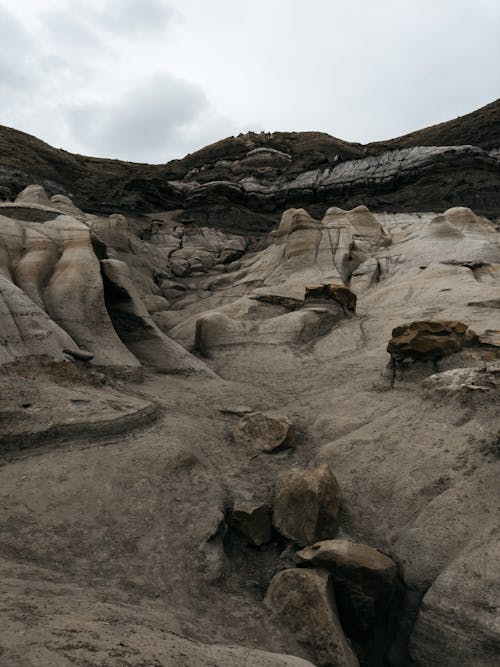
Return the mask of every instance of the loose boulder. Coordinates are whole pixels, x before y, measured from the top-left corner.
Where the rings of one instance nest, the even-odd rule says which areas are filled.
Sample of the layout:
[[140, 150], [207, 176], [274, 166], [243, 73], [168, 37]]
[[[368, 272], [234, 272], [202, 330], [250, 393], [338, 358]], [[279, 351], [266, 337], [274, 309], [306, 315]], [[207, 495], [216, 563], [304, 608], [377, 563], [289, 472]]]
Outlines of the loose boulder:
[[341, 497], [341, 492], [337, 480], [326, 463], [315, 468], [306, 470], [292, 470], [281, 475], [276, 484], [274, 502], [273, 524], [280, 534], [301, 546], [305, 546], [323, 539], [330, 539], [334, 537], [338, 528], [338, 515]]
[[394, 361], [405, 361], [409, 360], [420, 361], [435, 361], [448, 355], [459, 351], [475, 343], [477, 339], [476, 335], [466, 324], [456, 321], [415, 321], [396, 327], [392, 332], [392, 336], [387, 346], [387, 350]]
[[368, 545], [355, 543], [347, 540], [336, 539], [318, 542], [299, 551], [294, 556], [299, 565], [315, 565], [329, 570], [332, 574], [338, 608], [344, 629], [357, 645], [372, 656], [372, 664], [381, 664], [394, 634], [397, 613], [401, 603], [401, 588], [398, 576], [396, 563], [390, 558]]
[[294, 635], [298, 641], [311, 649], [318, 667], [357, 667], [359, 663], [344, 635], [338, 616], [333, 589], [329, 573], [323, 570], [287, 569], [281, 571], [273, 578], [265, 596], [264, 603], [278, 620]]
[[259, 451], [270, 452], [290, 446], [295, 434], [295, 430], [293, 424], [287, 417], [283, 415], [260, 412], [253, 412], [253, 413], [242, 416], [235, 428], [233, 434], [234, 439], [236, 443], [251, 447]]

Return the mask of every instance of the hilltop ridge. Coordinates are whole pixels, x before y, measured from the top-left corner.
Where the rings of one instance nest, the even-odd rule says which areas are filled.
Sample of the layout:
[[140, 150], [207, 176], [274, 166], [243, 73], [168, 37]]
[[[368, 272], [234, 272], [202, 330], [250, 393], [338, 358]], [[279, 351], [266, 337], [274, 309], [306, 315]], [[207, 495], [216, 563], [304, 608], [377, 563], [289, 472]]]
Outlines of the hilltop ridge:
[[[24, 132], [0, 126], [0, 199], [13, 200], [20, 190], [33, 182], [42, 185], [50, 195], [70, 195], [78, 206], [94, 213], [108, 213], [119, 210], [141, 214], [162, 210], [185, 210], [187, 218], [203, 224], [269, 230], [275, 225], [282, 210], [289, 206], [305, 206], [314, 215], [322, 215], [332, 200], [344, 208], [365, 204], [376, 210], [445, 210], [451, 206], [464, 205], [491, 217], [500, 216], [500, 163], [497, 150], [500, 146], [500, 99], [470, 114], [393, 139], [364, 145], [345, 141], [320, 132], [297, 132], [249, 133], [220, 140], [182, 158], [158, 165], [152, 165], [83, 156], [56, 149]], [[203, 210], [208, 205], [215, 210], [208, 216]], [[447, 152], [433, 147], [455, 147]]]

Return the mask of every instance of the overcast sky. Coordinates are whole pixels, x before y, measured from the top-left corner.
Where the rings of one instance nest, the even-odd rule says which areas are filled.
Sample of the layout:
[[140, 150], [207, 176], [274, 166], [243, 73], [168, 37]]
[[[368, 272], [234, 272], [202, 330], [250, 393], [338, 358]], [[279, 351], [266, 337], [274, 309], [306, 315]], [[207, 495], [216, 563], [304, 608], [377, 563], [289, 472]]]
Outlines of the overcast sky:
[[467, 113], [500, 97], [500, 0], [0, 0], [0, 123], [29, 132], [55, 146], [83, 154], [160, 163], [195, 150], [220, 138], [250, 130], [324, 131], [347, 140], [364, 142], [389, 138]]

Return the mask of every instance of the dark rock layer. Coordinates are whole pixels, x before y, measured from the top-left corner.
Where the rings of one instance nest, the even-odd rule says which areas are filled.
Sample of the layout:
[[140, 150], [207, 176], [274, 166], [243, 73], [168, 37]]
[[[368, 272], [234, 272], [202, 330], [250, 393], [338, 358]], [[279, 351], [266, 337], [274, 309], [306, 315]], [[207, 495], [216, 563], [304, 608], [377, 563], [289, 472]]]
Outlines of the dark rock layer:
[[162, 165], [149, 165], [80, 156], [56, 149], [29, 135], [10, 128], [0, 127], [0, 199], [10, 200], [29, 183], [41, 183], [50, 195], [58, 193], [71, 195], [77, 206], [88, 211], [106, 213], [121, 211], [140, 213], [178, 209], [181, 221], [249, 231], [268, 231], [275, 225], [282, 210], [292, 206], [305, 207], [319, 218], [332, 203], [347, 209], [362, 203], [375, 210], [398, 211], [442, 211], [453, 206], [465, 206], [490, 217], [500, 216], [500, 99], [466, 116], [387, 141], [364, 145], [346, 142], [322, 133], [250, 133], [221, 140], [181, 159]]

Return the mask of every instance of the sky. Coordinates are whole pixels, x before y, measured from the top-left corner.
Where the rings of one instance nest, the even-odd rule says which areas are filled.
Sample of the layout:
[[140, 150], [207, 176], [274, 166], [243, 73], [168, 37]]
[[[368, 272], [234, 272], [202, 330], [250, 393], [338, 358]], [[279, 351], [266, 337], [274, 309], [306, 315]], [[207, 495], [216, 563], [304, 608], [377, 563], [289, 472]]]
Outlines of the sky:
[[386, 139], [462, 115], [500, 97], [500, 0], [0, 0], [0, 123], [30, 133], [57, 147], [82, 154], [158, 164], [194, 151], [221, 138], [247, 131], [322, 131], [349, 141], [367, 142]]

